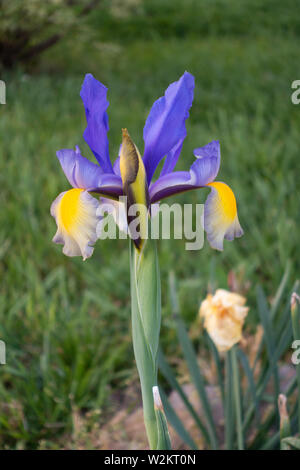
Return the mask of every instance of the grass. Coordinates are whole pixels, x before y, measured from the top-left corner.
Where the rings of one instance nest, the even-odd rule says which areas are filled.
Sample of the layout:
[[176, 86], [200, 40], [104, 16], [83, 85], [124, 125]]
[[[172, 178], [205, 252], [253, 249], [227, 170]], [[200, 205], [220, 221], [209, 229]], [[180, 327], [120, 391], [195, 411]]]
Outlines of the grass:
[[[167, 280], [169, 269], [175, 270], [179, 283], [179, 296], [188, 324], [195, 319], [199, 301], [205, 294], [208, 284], [226, 287], [228, 271], [233, 270], [242, 278], [242, 284], [250, 281], [249, 304], [254, 305], [254, 285], [261, 283], [272, 298], [287, 262], [291, 258], [291, 285], [299, 268], [299, 189], [297, 173], [299, 155], [298, 136], [300, 108], [291, 103], [291, 83], [300, 76], [297, 41], [299, 33], [296, 15], [291, 14], [287, 4], [265, 2], [269, 10], [261, 11], [258, 2], [244, 2], [248, 8], [235, 9], [235, 2], [219, 10], [221, 2], [205, 2], [204, 17], [195, 14], [193, 1], [186, 2], [181, 15], [170, 15], [171, 2], [147, 2], [141, 8], [123, 19], [95, 15], [91, 22], [95, 32], [91, 43], [75, 37], [59, 44], [44, 56], [40, 65], [29, 73], [20, 70], [4, 74], [7, 87], [7, 104], [0, 107], [0, 188], [0, 336], [7, 344], [7, 366], [1, 367], [0, 396], [0, 447], [36, 447], [45, 439], [54, 447], [58, 435], [72, 430], [72, 405], [83, 411], [100, 410], [104, 418], [111, 404], [111, 393], [136, 377], [130, 335], [128, 246], [126, 241], [100, 241], [93, 257], [85, 262], [64, 257], [60, 247], [50, 243], [56, 227], [49, 213], [49, 207], [56, 195], [69, 187], [55, 156], [56, 149], [80, 145], [86, 156], [92, 157], [81, 136], [86, 124], [79, 92], [85, 72], [91, 72], [109, 87], [110, 148], [112, 159], [117, 155], [121, 128], [126, 126], [141, 150], [143, 125], [153, 101], [161, 95], [166, 87], [188, 69], [196, 78], [195, 99], [188, 124], [188, 134], [178, 168], [185, 169], [193, 162], [192, 149], [217, 138], [221, 141], [222, 163], [219, 177], [233, 188], [238, 201], [239, 215], [245, 234], [243, 238], [225, 245], [224, 253], [215, 253], [207, 245], [198, 253], [184, 251], [184, 241], [163, 241], [159, 243], [164, 309], [162, 340], [166, 349], [172, 351], [174, 333], [170, 327]], [[206, 190], [175, 197], [172, 202], [204, 202]], [[254, 308], [248, 320], [254, 325], [259, 319]], [[256, 25], [252, 18], [256, 8], [260, 16]]]

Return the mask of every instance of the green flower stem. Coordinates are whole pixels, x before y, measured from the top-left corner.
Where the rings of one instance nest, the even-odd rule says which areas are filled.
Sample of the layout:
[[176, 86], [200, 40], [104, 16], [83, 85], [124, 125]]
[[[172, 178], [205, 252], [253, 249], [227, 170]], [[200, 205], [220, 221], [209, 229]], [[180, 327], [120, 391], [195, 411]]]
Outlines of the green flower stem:
[[131, 240], [130, 245], [131, 296], [132, 324], [132, 332], [134, 353], [141, 384], [144, 418], [150, 449], [162, 449], [170, 448], [169, 442], [166, 438], [167, 434], [167, 430], [165, 418], [163, 414], [163, 409], [155, 410], [153, 395], [153, 386], [157, 392], [159, 396], [157, 385], [157, 359], [161, 318], [161, 297], [160, 276], [156, 246], [153, 240], [147, 239], [140, 253], [135, 247]]

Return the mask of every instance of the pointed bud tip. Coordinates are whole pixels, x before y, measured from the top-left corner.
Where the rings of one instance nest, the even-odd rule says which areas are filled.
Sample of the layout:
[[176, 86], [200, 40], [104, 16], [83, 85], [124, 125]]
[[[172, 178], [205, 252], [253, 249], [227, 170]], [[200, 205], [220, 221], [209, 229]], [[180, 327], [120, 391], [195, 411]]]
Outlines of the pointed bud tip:
[[125, 137], [129, 137], [129, 134], [127, 128], [122, 128], [122, 137], [124, 138]]

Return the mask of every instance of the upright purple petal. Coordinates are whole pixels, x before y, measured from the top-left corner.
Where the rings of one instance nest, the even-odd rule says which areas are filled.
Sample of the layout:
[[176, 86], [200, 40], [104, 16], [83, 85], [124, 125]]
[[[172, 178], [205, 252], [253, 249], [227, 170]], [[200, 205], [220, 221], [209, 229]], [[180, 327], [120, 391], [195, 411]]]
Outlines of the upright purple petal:
[[109, 156], [109, 148], [107, 134], [109, 129], [108, 122], [108, 117], [106, 111], [109, 104], [106, 97], [107, 93], [107, 89], [104, 85], [94, 78], [92, 74], [86, 74], [80, 93], [85, 109], [87, 124], [83, 137], [93, 152], [97, 160], [105, 172], [113, 172]]
[[156, 202], [167, 197], [183, 192], [205, 186], [206, 185], [214, 180], [219, 170], [220, 162], [220, 146], [218, 141], [213, 141], [205, 146], [197, 149], [194, 152], [197, 158], [197, 159], [191, 166], [190, 171], [177, 171], [161, 175], [150, 187], [150, 195], [151, 203]]
[[175, 145], [171, 151], [167, 154], [160, 176], [162, 176], [171, 172], [172, 172], [175, 167], [181, 151], [184, 139], [185, 138], [181, 138]]
[[[172, 83], [167, 89], [164, 96], [158, 99], [153, 105], [145, 125], [143, 134], [145, 143], [144, 157], [143, 158], [147, 174], [148, 184], [149, 184], [160, 160], [172, 150], [179, 142], [185, 138], [186, 134], [185, 121], [189, 115], [189, 110], [193, 102], [194, 77], [186, 71], [181, 78], [176, 82]], [[174, 151], [174, 158], [178, 158], [178, 154]]]
[[78, 147], [76, 147], [76, 150], [70, 149], [62, 149], [57, 152], [57, 156], [64, 172], [68, 180], [73, 187], [87, 190], [93, 192], [97, 192], [111, 196], [117, 197], [122, 194], [122, 183], [121, 178], [114, 174], [110, 173], [104, 173], [102, 169], [96, 164], [82, 156]]

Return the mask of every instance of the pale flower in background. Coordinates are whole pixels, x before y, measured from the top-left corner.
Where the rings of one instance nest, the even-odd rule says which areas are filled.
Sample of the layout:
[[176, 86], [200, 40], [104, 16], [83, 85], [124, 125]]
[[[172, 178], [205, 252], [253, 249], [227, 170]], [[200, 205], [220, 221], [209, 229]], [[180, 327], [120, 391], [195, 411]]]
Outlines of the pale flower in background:
[[223, 352], [228, 350], [242, 339], [242, 328], [246, 317], [248, 313], [249, 308], [245, 306], [246, 299], [241, 295], [222, 289], [218, 289], [214, 295], [208, 294], [206, 298], [201, 304], [199, 312], [200, 316], [204, 318], [204, 326], [219, 351]]

